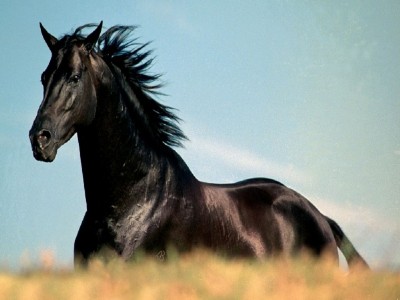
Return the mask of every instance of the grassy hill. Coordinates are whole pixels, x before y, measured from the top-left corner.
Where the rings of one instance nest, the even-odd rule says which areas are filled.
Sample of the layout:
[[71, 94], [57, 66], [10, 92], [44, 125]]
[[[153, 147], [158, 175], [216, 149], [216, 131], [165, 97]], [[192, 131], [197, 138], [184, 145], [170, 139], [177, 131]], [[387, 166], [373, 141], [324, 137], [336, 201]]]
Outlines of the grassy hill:
[[282, 259], [261, 261], [249, 260], [227, 260], [200, 250], [189, 255], [173, 257], [166, 262], [143, 256], [130, 263], [123, 263], [119, 261], [113, 261], [106, 264], [98, 260], [92, 261], [88, 269], [74, 271], [57, 269], [50, 263], [45, 263], [41, 267], [16, 273], [0, 272], [0, 299], [72, 299], [76, 300], [87, 299], [242, 299], [377, 299], [400, 299], [400, 273], [385, 271], [369, 271], [358, 269], [349, 272], [340, 268], [331, 261], [326, 259], [318, 262], [308, 257], [288, 260]]

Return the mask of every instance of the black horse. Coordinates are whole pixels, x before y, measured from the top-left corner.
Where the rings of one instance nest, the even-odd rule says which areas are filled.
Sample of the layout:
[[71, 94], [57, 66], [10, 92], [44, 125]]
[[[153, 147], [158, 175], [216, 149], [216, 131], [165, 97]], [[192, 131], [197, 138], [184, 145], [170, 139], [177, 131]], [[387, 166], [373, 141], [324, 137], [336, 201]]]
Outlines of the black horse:
[[129, 39], [134, 27], [114, 26], [101, 35], [102, 23], [88, 36], [83, 35], [83, 30], [95, 25], [88, 24], [77, 28], [75, 32], [58, 39], [53, 36], [40, 24], [42, 35], [52, 54], [50, 62], [41, 78], [44, 88], [44, 97], [30, 132], [30, 137], [34, 157], [38, 160], [49, 162], [53, 161], [59, 148], [77, 132], [79, 144], [87, 206], [87, 210], [75, 241], [75, 263], [84, 263], [103, 248], [107, 248], [127, 260], [139, 249], [154, 255], [165, 253], [168, 244], [180, 251], [187, 251], [195, 247], [204, 247], [229, 256], [254, 257], [260, 258], [295, 254], [305, 250], [318, 256], [327, 251], [338, 259], [337, 246], [341, 249], [349, 264], [358, 263], [367, 265], [336, 223], [322, 214], [304, 197], [280, 183], [271, 179], [255, 178], [232, 184], [211, 184], [198, 181], [181, 158], [171, 147], [180, 145], [186, 137], [177, 125], [179, 121], [172, 109], [155, 101], [154, 96], [159, 93], [158, 76], [148, 74], [148, 69], [152, 62], [145, 44], [138, 44], [135, 39]]

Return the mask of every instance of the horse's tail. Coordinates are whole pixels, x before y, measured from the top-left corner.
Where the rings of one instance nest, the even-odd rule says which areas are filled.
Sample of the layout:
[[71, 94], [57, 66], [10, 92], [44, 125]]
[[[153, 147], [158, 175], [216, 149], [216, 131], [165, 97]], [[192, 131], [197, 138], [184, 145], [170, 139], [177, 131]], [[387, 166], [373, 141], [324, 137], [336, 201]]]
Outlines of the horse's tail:
[[329, 224], [334, 236], [337, 246], [343, 254], [350, 268], [357, 265], [365, 268], [369, 269], [367, 262], [363, 258], [358, 252], [337, 223], [331, 219], [325, 216], [325, 217]]

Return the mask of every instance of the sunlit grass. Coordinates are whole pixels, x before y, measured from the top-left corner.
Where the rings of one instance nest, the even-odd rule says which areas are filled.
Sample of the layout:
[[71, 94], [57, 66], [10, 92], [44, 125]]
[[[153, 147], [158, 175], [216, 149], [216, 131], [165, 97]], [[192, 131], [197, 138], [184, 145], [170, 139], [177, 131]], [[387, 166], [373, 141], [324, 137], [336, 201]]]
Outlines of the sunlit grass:
[[57, 269], [49, 263], [45, 264], [40, 268], [22, 271], [18, 274], [5, 272], [0, 273], [0, 299], [134, 299], [298, 299], [400, 299], [400, 274], [387, 271], [371, 271], [356, 269], [350, 273], [340, 268], [330, 260], [316, 261], [308, 257], [288, 260], [282, 259], [261, 261], [249, 260], [228, 260], [199, 250], [189, 255], [174, 256], [164, 263], [148, 257], [140, 257], [131, 263], [124, 263], [116, 260], [106, 264], [99, 260], [93, 260], [87, 270], [78, 270], [74, 271]]

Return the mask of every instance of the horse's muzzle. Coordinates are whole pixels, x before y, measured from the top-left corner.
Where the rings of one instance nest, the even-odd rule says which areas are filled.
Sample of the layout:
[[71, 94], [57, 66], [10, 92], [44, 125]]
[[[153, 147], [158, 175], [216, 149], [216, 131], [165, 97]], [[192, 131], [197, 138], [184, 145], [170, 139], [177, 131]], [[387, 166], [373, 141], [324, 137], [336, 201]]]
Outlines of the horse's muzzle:
[[55, 143], [51, 133], [49, 130], [43, 129], [37, 132], [33, 132], [31, 131], [29, 136], [30, 138], [33, 154], [35, 158], [40, 161], [51, 162], [55, 159], [57, 151], [56, 143]]

